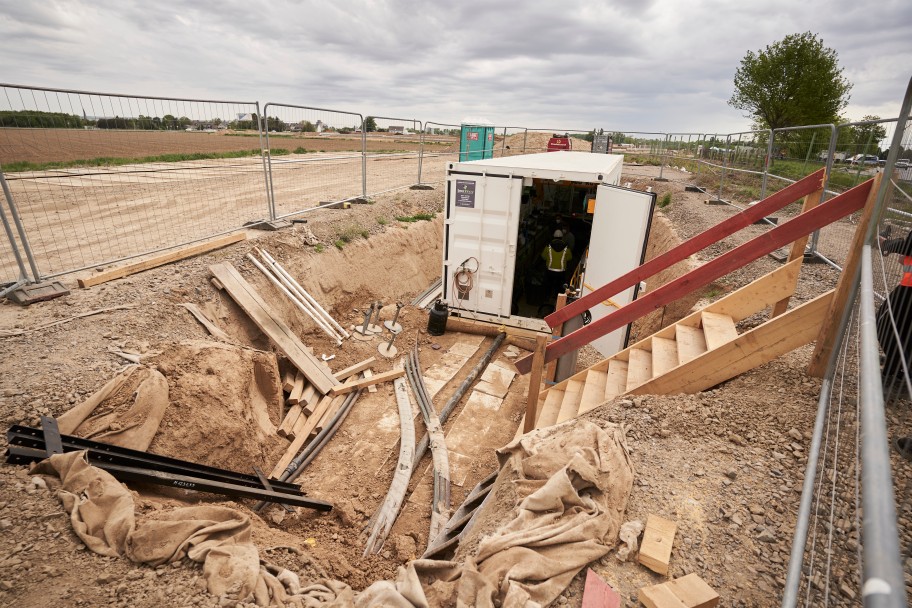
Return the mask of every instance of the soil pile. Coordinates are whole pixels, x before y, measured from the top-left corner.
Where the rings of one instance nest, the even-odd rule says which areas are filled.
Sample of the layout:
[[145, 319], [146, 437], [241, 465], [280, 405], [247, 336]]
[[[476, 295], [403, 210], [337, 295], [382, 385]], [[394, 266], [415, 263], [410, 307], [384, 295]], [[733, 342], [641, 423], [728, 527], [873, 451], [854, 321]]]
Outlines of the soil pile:
[[[549, 139], [552, 137], [553, 133], [547, 132], [533, 132], [523, 133], [519, 133], [507, 136], [506, 141], [506, 147], [508, 148], [503, 155], [506, 156], [535, 153], [546, 152]], [[578, 151], [589, 152], [591, 149], [591, 143], [575, 137], [570, 137], [572, 151]], [[495, 156], [500, 156], [500, 149], [495, 149]]]
[[276, 426], [280, 424], [282, 393], [276, 358], [274, 354], [212, 342], [193, 341], [172, 346], [149, 362], [166, 377], [169, 387], [170, 403], [150, 450], [155, 453], [237, 471], [249, 472], [254, 464], [267, 469], [278, 460], [287, 445], [286, 441], [276, 436]]

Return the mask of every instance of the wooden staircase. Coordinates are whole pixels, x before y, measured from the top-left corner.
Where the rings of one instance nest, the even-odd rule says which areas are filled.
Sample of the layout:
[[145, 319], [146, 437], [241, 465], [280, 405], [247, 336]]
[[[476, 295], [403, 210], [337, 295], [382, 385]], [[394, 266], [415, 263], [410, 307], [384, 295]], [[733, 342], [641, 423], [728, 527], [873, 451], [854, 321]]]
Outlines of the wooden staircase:
[[760, 365], [812, 341], [817, 337], [833, 295], [831, 291], [740, 334], [737, 329], [738, 322], [791, 296], [796, 286], [802, 260], [796, 259], [763, 277], [602, 361], [539, 394], [535, 428], [542, 428], [569, 420], [621, 395], [695, 393], [706, 389]]

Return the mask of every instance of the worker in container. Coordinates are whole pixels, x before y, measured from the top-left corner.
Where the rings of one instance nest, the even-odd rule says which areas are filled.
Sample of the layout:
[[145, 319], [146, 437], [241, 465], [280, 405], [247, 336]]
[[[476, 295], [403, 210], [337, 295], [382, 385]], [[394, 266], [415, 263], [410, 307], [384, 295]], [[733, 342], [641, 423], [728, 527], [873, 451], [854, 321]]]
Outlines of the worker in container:
[[546, 303], [554, 299], [566, 281], [567, 271], [573, 258], [572, 252], [564, 240], [562, 231], [558, 229], [554, 232], [552, 241], [543, 249], [541, 256], [546, 265], [546, 276], [545, 281]]

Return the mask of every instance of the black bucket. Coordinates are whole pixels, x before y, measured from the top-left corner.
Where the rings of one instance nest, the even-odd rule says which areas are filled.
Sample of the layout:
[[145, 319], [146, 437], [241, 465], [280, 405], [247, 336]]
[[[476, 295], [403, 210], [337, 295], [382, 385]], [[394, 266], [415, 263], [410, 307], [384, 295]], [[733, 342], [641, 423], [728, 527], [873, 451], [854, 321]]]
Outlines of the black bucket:
[[428, 320], [427, 331], [429, 335], [440, 336], [444, 334], [446, 330], [447, 319], [448, 315], [448, 308], [447, 304], [437, 300], [430, 311]]

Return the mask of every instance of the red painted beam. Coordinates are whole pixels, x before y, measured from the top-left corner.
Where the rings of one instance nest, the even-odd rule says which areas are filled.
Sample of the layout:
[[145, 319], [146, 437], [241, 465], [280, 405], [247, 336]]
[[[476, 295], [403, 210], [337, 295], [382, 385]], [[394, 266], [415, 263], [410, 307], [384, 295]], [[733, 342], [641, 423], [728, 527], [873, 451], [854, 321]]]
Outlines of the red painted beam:
[[643, 280], [648, 278], [716, 242], [817, 190], [822, 189], [826, 170], [822, 169], [781, 190], [739, 213], [616, 279], [545, 317], [545, 321], [553, 328]]
[[[717, 258], [651, 292], [604, 317], [571, 333], [548, 345], [545, 355], [545, 364], [621, 327], [743, 266], [776, 249], [862, 208], [871, 188], [872, 179], [846, 192], [741, 245]], [[531, 355], [516, 361], [516, 368], [522, 373], [528, 373], [531, 367]]]

